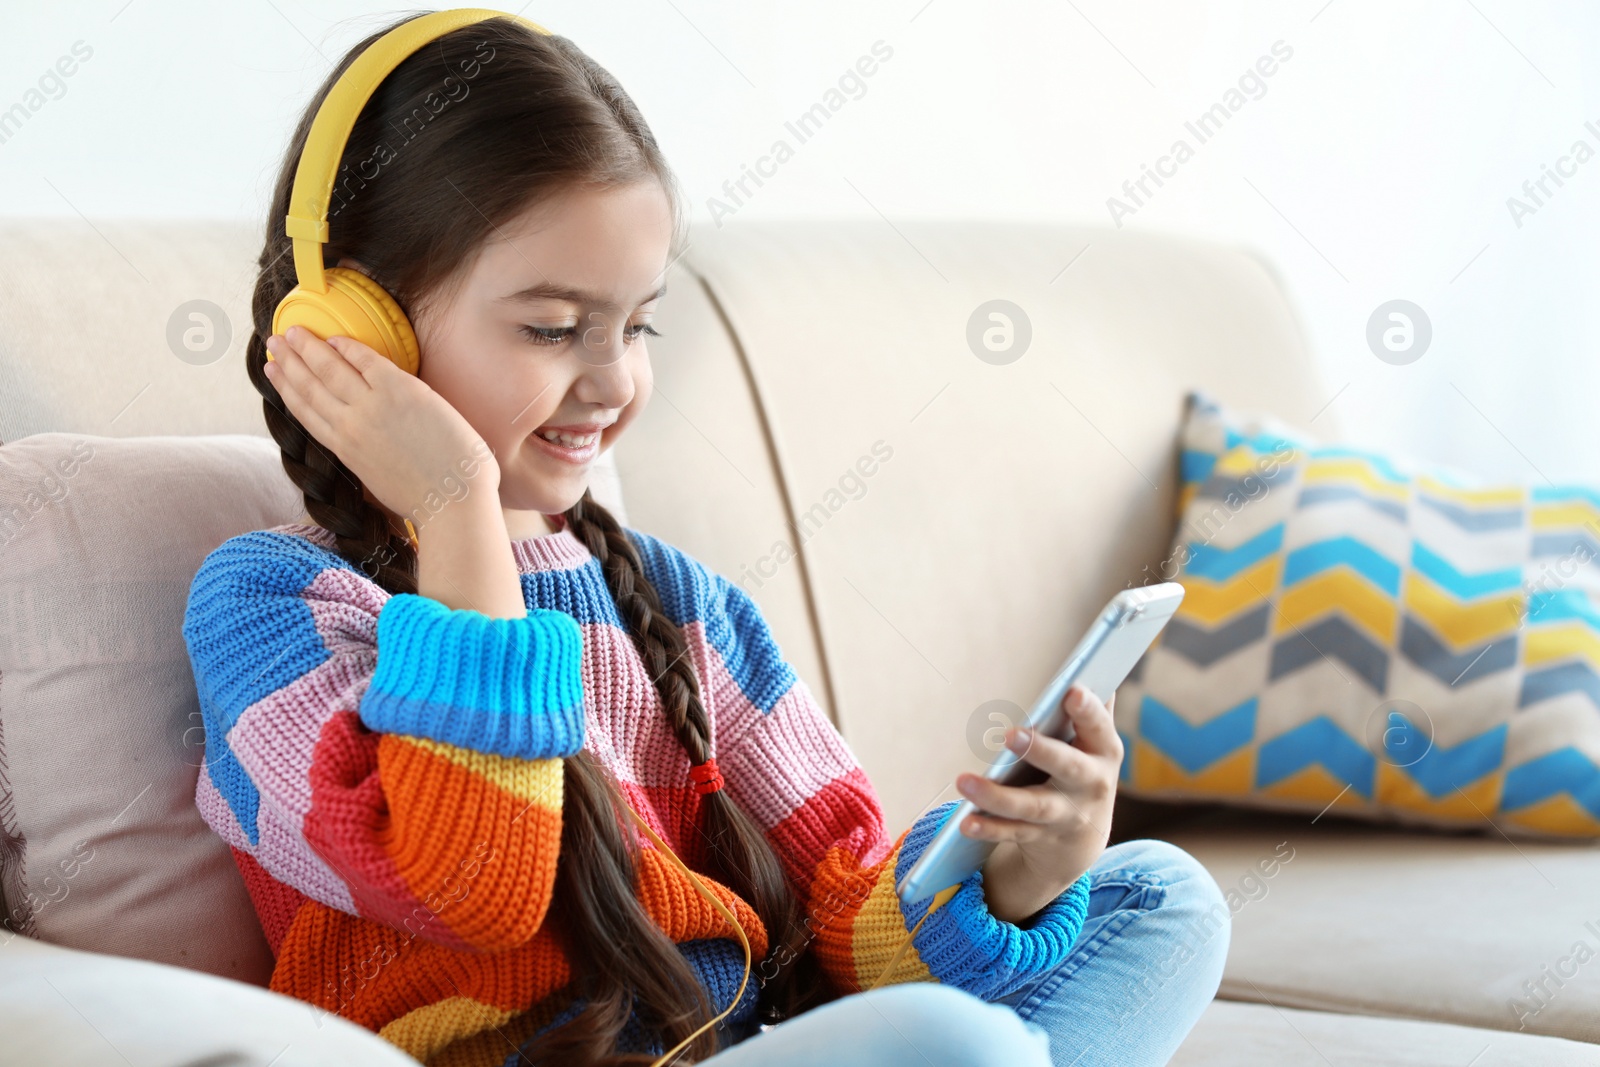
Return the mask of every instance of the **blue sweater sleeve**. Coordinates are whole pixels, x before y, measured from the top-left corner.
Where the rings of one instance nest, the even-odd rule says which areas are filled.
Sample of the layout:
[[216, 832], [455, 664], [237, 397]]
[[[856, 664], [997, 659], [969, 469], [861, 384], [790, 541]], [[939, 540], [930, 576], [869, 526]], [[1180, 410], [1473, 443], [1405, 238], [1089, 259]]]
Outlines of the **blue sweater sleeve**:
[[[1087, 915], [1090, 875], [1086, 872], [1024, 927], [998, 919], [989, 911], [983, 892], [981, 870], [967, 877], [954, 897], [928, 917], [912, 942], [917, 953], [937, 981], [961, 988], [989, 1001], [1004, 997], [1060, 965], [1069, 956]], [[912, 867], [957, 804], [953, 800], [935, 808], [920, 817], [901, 844], [894, 877], [896, 885]], [[932, 899], [901, 906], [908, 930], [923, 918]]]
[[471, 609], [453, 609], [424, 596], [403, 593], [392, 596], [377, 615], [377, 664], [359, 713], [363, 722], [375, 731], [419, 736], [486, 753], [532, 759], [575, 753], [583, 744], [582, 631], [575, 619], [559, 610], [531, 609], [520, 619], [496, 619]]

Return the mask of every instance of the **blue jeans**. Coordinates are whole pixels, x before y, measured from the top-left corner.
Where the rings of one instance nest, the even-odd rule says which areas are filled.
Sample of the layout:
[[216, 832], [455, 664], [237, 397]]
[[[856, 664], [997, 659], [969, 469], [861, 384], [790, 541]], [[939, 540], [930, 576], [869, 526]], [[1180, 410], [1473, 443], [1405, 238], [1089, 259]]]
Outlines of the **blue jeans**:
[[1089, 911], [1073, 949], [1061, 965], [995, 1003], [937, 983], [906, 983], [842, 998], [752, 1036], [704, 1061], [710, 1067], [797, 1067], [821, 1062], [836, 1067], [1129, 1067], [1166, 1064], [1212, 999], [1221, 981], [1231, 928], [1231, 911], [1214, 879], [1192, 856], [1168, 842], [1138, 838], [1106, 848], [1091, 869]]

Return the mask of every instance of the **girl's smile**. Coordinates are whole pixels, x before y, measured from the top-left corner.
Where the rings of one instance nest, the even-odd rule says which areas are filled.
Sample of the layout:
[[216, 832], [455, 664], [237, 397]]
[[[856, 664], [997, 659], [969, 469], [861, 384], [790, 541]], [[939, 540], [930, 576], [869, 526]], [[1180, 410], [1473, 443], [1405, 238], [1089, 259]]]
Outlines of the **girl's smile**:
[[542, 427], [528, 438], [528, 442], [541, 447], [558, 461], [584, 468], [598, 456], [602, 430], [611, 423], [597, 423], [578, 426]]

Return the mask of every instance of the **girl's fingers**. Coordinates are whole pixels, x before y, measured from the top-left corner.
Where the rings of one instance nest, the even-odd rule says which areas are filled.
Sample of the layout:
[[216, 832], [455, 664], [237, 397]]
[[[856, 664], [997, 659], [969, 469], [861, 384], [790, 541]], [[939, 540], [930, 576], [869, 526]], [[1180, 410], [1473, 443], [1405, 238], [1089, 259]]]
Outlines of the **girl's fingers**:
[[353, 403], [370, 388], [366, 380], [333, 346], [302, 326], [291, 326], [283, 337], [332, 397], [343, 404]]
[[[280, 335], [274, 335], [267, 340], [268, 349], [274, 356], [274, 379], [282, 394], [285, 384], [294, 391], [297, 407], [290, 410], [310, 430], [310, 425], [305, 416], [313, 415], [325, 426], [332, 427], [348, 405], [330, 392], [322, 380], [307, 364], [302, 353]], [[330, 447], [335, 443], [318, 432], [317, 438]]]
[[300, 389], [300, 383], [317, 381], [300, 363], [297, 356], [290, 352], [284, 355], [274, 351], [274, 360], [267, 365], [273, 369], [267, 372], [270, 381], [287, 409], [313, 437], [328, 447], [332, 447], [333, 431], [326, 419], [307, 399]]
[[1097, 696], [1083, 687], [1076, 685], [1070, 688], [1063, 701], [1063, 708], [1073, 723], [1075, 734], [1072, 746], [1096, 756], [1121, 758], [1122, 743], [1116, 733], [1111, 711]]
[[375, 376], [395, 372], [407, 376], [397, 365], [363, 342], [347, 336], [337, 336], [328, 338], [328, 343], [341, 355], [347, 364], [363, 378], [369, 387], [375, 387], [377, 383]]
[[1012, 841], [1022, 844], [1037, 840], [1047, 832], [1046, 828], [1038, 824], [983, 814], [976, 814], [964, 818], [959, 829], [963, 835], [974, 839], [997, 842]]
[[1048, 736], [1035, 729], [1013, 728], [1006, 732], [1005, 741], [1007, 748], [1024, 761], [1055, 778], [1061, 779], [1069, 783], [1075, 781], [1091, 771], [1088, 761], [1094, 755], [1055, 737]]
[[1024, 787], [1003, 785], [977, 775], [964, 774], [957, 777], [958, 790], [986, 814], [1010, 820], [1039, 824], [1059, 823], [1070, 810], [1067, 799], [1058, 787], [1050, 783]]

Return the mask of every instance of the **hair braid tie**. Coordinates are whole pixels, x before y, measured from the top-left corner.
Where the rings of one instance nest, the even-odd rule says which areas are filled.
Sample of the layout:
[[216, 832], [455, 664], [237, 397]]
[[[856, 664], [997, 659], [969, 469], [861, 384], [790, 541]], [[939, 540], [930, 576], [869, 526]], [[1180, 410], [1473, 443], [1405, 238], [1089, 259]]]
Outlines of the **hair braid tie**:
[[690, 767], [689, 776], [696, 793], [702, 795], [713, 793], [723, 789], [724, 779], [719, 770], [714, 757], [709, 757], [702, 763]]

